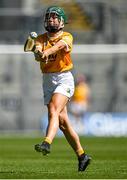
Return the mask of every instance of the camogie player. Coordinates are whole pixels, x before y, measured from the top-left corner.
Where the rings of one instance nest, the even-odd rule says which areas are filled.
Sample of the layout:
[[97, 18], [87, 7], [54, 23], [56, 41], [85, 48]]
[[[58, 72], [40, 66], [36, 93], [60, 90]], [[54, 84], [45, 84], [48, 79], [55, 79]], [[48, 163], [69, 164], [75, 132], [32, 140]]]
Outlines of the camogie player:
[[64, 26], [67, 20], [64, 10], [61, 8], [56, 6], [52, 6], [47, 9], [44, 18], [44, 26], [47, 31], [43, 34], [39, 34], [35, 41], [36, 49], [42, 53], [41, 56], [35, 53], [35, 60], [39, 62], [41, 71], [43, 74], [43, 80], [44, 104], [47, 105], [48, 113], [48, 124], [45, 137], [43, 141], [39, 144], [35, 144], [35, 150], [43, 153], [43, 155], [50, 153], [50, 147], [57, 132], [58, 128], [60, 128], [65, 136], [68, 142], [73, 149], [76, 154], [78, 158], [78, 171], [84, 171], [90, 162], [91, 159], [89, 155], [86, 154], [82, 147], [80, 143], [79, 137], [70, 124], [67, 112], [67, 104], [69, 100], [72, 96], [74, 92], [74, 80], [71, 72], [69, 71], [73, 68], [73, 64], [70, 55], [72, 48], [73, 38], [71, 34], [63, 31]]

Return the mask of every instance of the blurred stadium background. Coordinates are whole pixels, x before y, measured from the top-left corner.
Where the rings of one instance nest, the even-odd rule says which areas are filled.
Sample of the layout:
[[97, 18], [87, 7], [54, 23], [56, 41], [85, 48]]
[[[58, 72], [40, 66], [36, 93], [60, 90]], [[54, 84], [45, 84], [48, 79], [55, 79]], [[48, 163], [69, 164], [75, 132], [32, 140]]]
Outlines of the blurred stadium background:
[[40, 130], [41, 117], [46, 113], [46, 108], [43, 104], [43, 100], [41, 84], [41, 76], [38, 64], [33, 59], [33, 54], [23, 53], [23, 45], [30, 31], [35, 31], [38, 33], [42, 33], [45, 31], [43, 27], [43, 14], [46, 8], [50, 5], [55, 5], [62, 6], [65, 10], [67, 12], [69, 24], [64, 28], [73, 34], [74, 38], [74, 47], [72, 57], [75, 65], [74, 72], [77, 73], [83, 73], [87, 77], [91, 90], [91, 102], [88, 115], [88, 120], [85, 125], [85, 130], [84, 134], [101, 135], [114, 135], [116, 136], [127, 135], [127, 70], [126, 66], [127, 62], [127, 1], [125, 0], [63, 0], [35, 0], [1, 0], [0, 3], [0, 133], [2, 134], [6, 132], [32, 132]]

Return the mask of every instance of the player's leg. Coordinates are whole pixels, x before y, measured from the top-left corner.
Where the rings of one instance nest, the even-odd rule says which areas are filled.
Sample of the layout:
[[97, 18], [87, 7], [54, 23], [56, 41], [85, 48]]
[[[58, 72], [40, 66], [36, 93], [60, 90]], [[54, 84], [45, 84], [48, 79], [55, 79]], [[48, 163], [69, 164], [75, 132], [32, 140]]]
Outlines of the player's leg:
[[67, 108], [65, 106], [64, 109], [61, 111], [59, 119], [60, 121], [59, 126], [60, 128], [63, 132], [67, 140], [77, 155], [79, 163], [78, 166], [78, 170], [80, 171], [84, 171], [90, 162], [91, 158], [85, 153], [82, 146], [81, 145], [78, 134], [75, 132], [70, 123], [69, 120], [67, 112]]
[[47, 138], [50, 139], [51, 143], [52, 142], [56, 134], [59, 127], [59, 117], [60, 113], [65, 106], [68, 101], [68, 98], [65, 96], [59, 93], [54, 93], [56, 94], [53, 94], [52, 98], [48, 106], [49, 124], [48, 122], [48, 125], [46, 135]]
[[60, 114], [59, 120], [60, 118], [60, 122], [59, 126], [62, 131], [64, 134], [67, 140], [72, 147], [78, 156], [79, 155], [83, 152], [84, 152], [84, 151], [80, 143], [79, 137], [72, 127], [69, 120], [67, 113], [67, 109], [65, 106], [64, 108]]
[[60, 113], [65, 106], [68, 100], [68, 98], [66, 96], [59, 93], [54, 93], [52, 96], [52, 97], [48, 105], [47, 104], [48, 110], [48, 124], [46, 132], [46, 136], [43, 142], [41, 143], [43, 144], [39, 144], [35, 145], [35, 150], [41, 152], [45, 155], [50, 152], [50, 145], [52, 142], [56, 134], [59, 127], [59, 117]]

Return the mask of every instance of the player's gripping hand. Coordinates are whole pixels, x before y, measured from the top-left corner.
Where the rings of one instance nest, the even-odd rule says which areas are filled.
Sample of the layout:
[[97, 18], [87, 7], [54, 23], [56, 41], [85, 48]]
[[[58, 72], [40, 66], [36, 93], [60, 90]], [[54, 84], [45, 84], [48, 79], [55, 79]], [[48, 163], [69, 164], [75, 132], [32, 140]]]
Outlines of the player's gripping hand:
[[44, 51], [45, 52], [40, 52], [39, 50], [35, 52], [34, 51], [35, 60], [43, 62], [47, 64], [48, 62], [48, 54]]
[[42, 52], [42, 56], [41, 56], [43, 63], [44, 61], [47, 65], [48, 61], [48, 57], [49, 55], [46, 50]]
[[41, 61], [42, 60], [40, 55], [38, 53], [34, 53], [35, 60], [37, 61]]

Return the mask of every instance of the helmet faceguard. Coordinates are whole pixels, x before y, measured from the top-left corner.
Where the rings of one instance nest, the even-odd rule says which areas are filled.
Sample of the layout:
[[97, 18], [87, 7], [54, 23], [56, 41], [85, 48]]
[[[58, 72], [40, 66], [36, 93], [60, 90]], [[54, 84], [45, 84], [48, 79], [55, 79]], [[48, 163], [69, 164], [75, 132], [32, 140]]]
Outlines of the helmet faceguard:
[[[47, 31], [53, 33], [53, 32], [57, 32], [64, 28], [64, 24], [67, 23], [67, 19], [64, 11], [62, 8], [56, 6], [52, 6], [48, 8], [45, 14], [44, 21], [44, 26]], [[58, 18], [59, 23], [57, 24], [53, 24], [49, 23], [51, 15], [52, 16], [54, 16]]]

